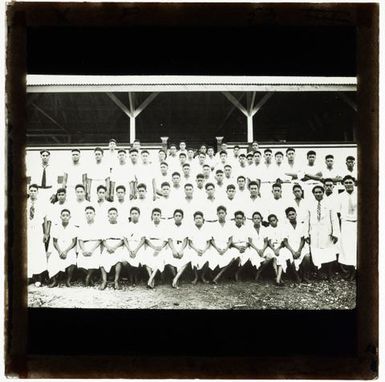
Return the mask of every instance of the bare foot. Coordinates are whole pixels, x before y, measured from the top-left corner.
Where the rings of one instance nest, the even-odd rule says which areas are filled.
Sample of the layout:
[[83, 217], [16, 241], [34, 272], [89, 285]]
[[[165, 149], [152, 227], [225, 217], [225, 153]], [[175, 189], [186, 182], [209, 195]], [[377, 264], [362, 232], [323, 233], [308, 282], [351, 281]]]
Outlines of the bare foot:
[[209, 280], [205, 279], [207, 278], [202, 277], [202, 282], [205, 284], [209, 284]]
[[48, 286], [50, 288], [56, 287], [58, 284], [57, 280], [53, 280]]
[[71, 281], [68, 279], [67, 279], [65, 284], [67, 287], [71, 287]]
[[103, 290], [106, 289], [107, 283], [107, 281], [103, 281], [99, 288], [99, 290]]
[[198, 281], [198, 279], [196, 278], [194, 279], [193, 279], [191, 283], [192, 285], [196, 285]]
[[179, 289], [179, 287], [177, 281], [174, 281], [173, 279], [172, 286], [173, 288], [178, 289]]
[[212, 280], [212, 284], [217, 285], [218, 284], [218, 280], [215, 278]]
[[114, 284], [114, 289], [117, 290], [121, 290], [121, 287], [118, 281], [115, 281]]

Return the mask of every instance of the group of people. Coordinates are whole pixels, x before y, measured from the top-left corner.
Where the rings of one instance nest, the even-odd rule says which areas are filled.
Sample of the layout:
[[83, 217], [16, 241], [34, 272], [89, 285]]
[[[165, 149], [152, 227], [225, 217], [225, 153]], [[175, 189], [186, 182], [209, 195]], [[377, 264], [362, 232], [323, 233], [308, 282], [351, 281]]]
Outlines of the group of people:
[[107, 150], [95, 147], [93, 163], [83, 163], [80, 149], [71, 149], [71, 160], [64, 166], [50, 163], [50, 150], [40, 150], [41, 163], [27, 163], [28, 191], [27, 213], [28, 221], [28, 277], [39, 287], [42, 283], [42, 275], [48, 270], [49, 287], [57, 287], [61, 273], [65, 273], [65, 284], [70, 287], [76, 267], [85, 270], [85, 286], [93, 285], [95, 271], [100, 271], [101, 278], [100, 289], [106, 289], [109, 273], [113, 278], [113, 288], [120, 289], [121, 273], [126, 267], [131, 284], [137, 284], [140, 267], [146, 269], [148, 288], [154, 288], [157, 274], [169, 269], [172, 274], [172, 286], [178, 288], [180, 278], [189, 265], [193, 273], [192, 282], [217, 283], [225, 272], [232, 272], [236, 281], [245, 266], [254, 270], [256, 281], [267, 267], [273, 271], [275, 285], [283, 286], [282, 275], [290, 270], [297, 282], [309, 282], [313, 270], [323, 269], [330, 280], [333, 266], [338, 261], [343, 277], [354, 280], [357, 261], [357, 175], [354, 156], [346, 157], [346, 168], [338, 170], [334, 167], [334, 156], [327, 154], [322, 165], [314, 150], [307, 151], [307, 165], [297, 165], [295, 148], [289, 147], [284, 151], [261, 150], [257, 142], [253, 142], [246, 154], [237, 146], [231, 149], [224, 142], [216, 154], [213, 147], [203, 145], [197, 150], [186, 147], [186, 143], [171, 144], [168, 150], [159, 150], [156, 158], [151, 158], [150, 152], [141, 148], [139, 141], [135, 141], [130, 149], [117, 148], [116, 140], [111, 139]]

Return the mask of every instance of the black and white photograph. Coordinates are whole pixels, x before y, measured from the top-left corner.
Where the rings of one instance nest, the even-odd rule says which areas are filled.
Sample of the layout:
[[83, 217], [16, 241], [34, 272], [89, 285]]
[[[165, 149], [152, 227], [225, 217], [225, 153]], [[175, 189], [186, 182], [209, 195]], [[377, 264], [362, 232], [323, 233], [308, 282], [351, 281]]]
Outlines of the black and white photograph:
[[6, 151], [5, 331], [6, 375], [19, 378], [296, 379], [372, 379], [378, 376], [378, 283], [379, 67], [378, 60], [379, 4], [265, 3], [134, 3], [90, 2], [86, 3], [13, 2], [7, 6]]
[[356, 302], [357, 230], [357, 146], [355, 139], [357, 108], [356, 100], [357, 82], [355, 77], [154, 76], [93, 76], [27, 75], [27, 146], [26, 150], [28, 263], [28, 306], [50, 308], [175, 309], [354, 309]]

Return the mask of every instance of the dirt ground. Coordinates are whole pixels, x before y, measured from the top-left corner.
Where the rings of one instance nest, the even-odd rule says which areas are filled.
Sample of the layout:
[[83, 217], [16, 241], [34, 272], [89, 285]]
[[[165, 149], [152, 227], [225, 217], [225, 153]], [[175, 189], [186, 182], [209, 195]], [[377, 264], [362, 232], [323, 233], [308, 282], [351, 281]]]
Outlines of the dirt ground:
[[256, 282], [249, 277], [237, 282], [225, 279], [217, 285], [200, 283], [193, 286], [186, 277], [180, 284], [180, 290], [173, 289], [167, 280], [163, 282], [159, 281], [153, 290], [146, 288], [144, 281], [135, 287], [130, 286], [127, 280], [122, 279], [122, 290], [114, 290], [111, 281], [104, 291], [98, 290], [99, 282], [92, 287], [85, 287], [81, 281], [74, 282], [71, 288], [66, 287], [62, 281], [58, 287], [50, 288], [43, 286], [39, 288], [32, 284], [28, 288], [28, 307], [80, 308], [145, 309], [351, 309], [355, 307], [356, 295], [356, 282], [343, 280], [337, 272], [331, 281], [316, 279], [312, 280], [310, 284], [296, 284], [289, 279], [285, 281], [285, 287], [277, 287], [269, 277]]

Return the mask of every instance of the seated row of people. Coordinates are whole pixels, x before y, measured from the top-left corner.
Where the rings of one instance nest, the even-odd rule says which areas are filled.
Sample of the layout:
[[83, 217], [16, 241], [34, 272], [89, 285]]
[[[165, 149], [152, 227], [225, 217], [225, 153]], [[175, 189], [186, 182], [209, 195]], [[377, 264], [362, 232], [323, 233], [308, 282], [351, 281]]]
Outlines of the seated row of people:
[[[69, 285], [75, 266], [87, 270], [86, 285], [89, 285], [93, 273], [100, 268], [102, 275], [102, 290], [107, 286], [107, 274], [113, 267], [115, 271], [115, 287], [119, 289], [119, 277], [122, 265], [129, 265], [134, 268], [144, 266], [148, 273], [148, 287], [153, 287], [156, 274], [163, 271], [165, 266], [171, 266], [174, 273], [173, 286], [177, 288], [179, 279], [188, 264], [192, 266], [196, 276], [205, 281], [205, 269], [219, 270], [212, 282], [216, 283], [230, 264], [236, 263], [238, 268], [249, 262], [258, 270], [263, 264], [271, 263], [275, 268], [277, 285], [281, 285], [281, 276], [289, 263], [295, 264], [295, 272], [308, 254], [316, 268], [324, 266], [330, 271], [330, 264], [336, 260], [339, 252], [339, 262], [351, 268], [347, 271], [352, 278], [356, 264], [356, 237], [357, 205], [353, 177], [347, 176], [343, 181], [346, 190], [340, 194], [339, 214], [340, 224], [329, 202], [324, 199], [324, 186], [315, 186], [312, 191], [314, 199], [307, 207], [304, 221], [298, 221], [296, 207], [285, 207], [283, 218], [271, 213], [267, 218], [269, 227], [265, 229], [261, 212], [256, 209], [251, 215], [251, 225], [242, 209], [235, 211], [233, 215], [235, 222], [226, 220], [228, 210], [224, 204], [216, 207], [216, 219], [206, 221], [205, 214], [199, 210], [175, 209], [170, 220], [162, 220], [162, 210], [158, 207], [152, 208], [150, 221], [141, 220], [141, 209], [135, 205], [129, 208], [130, 222], [119, 223], [119, 208], [109, 207], [107, 211], [108, 221], [95, 220], [97, 210], [91, 205], [71, 209], [59, 207], [60, 222], [56, 222], [51, 229], [51, 222], [42, 214], [37, 202], [38, 187], [30, 185], [28, 237], [28, 276], [39, 275], [47, 269], [53, 278], [52, 287], [57, 284], [56, 274], [67, 269], [68, 274], [67, 285]], [[72, 214], [82, 210], [86, 220], [77, 227], [72, 222]], [[187, 211], [192, 212], [192, 221], [183, 222]], [[304, 281], [308, 280], [308, 267], [304, 268]]]

